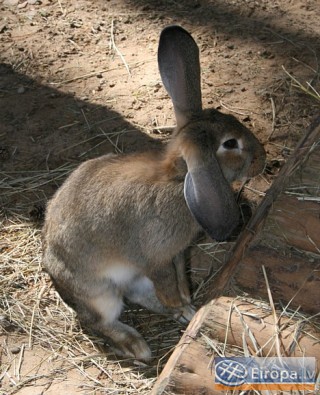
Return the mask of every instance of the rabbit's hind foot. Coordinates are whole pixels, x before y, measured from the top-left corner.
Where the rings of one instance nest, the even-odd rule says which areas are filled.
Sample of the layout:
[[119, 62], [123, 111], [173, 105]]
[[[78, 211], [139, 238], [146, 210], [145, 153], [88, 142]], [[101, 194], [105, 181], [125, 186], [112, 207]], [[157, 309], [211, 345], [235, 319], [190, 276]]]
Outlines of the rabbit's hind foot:
[[146, 342], [138, 332], [133, 328], [119, 321], [118, 318], [121, 312], [123, 303], [120, 295], [118, 296], [109, 291], [97, 297], [91, 299], [90, 303], [90, 307], [92, 310], [86, 312], [85, 325], [89, 326], [100, 335], [110, 341], [113, 351], [119, 356], [125, 358], [133, 358], [144, 361], [148, 361], [151, 357], [151, 352], [149, 347]]
[[132, 358], [143, 361], [149, 361], [151, 358], [151, 351], [145, 340], [142, 337], [135, 329], [119, 321], [113, 323], [112, 329], [106, 328], [103, 332], [106, 330], [105, 336], [111, 340], [111, 347], [115, 354], [123, 358]]

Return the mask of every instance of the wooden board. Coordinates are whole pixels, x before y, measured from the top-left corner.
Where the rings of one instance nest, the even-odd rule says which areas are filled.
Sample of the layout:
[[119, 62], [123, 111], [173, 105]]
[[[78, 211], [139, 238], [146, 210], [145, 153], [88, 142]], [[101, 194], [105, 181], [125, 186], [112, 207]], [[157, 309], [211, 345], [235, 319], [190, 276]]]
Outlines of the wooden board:
[[[282, 355], [293, 356], [314, 356], [320, 361], [320, 334], [317, 328], [299, 318], [299, 314], [290, 318], [279, 311], [270, 311], [268, 303], [257, 304], [260, 297], [269, 302], [270, 296], [262, 268], [264, 267], [274, 303], [282, 302], [283, 307], [289, 307], [302, 312], [319, 313], [320, 309], [320, 116], [314, 122], [285, 165], [247, 226], [239, 237], [231, 256], [221, 272], [209, 296], [208, 302], [194, 317], [158, 379], [152, 392], [153, 395], [188, 394], [216, 395], [222, 392], [214, 389], [214, 375], [212, 371], [212, 356], [216, 355], [224, 342], [246, 349], [252, 355], [277, 355], [280, 351]], [[247, 292], [252, 299], [241, 300], [221, 296], [231, 281], [237, 287]]]
[[251, 248], [248, 254], [244, 256], [240, 263], [234, 279], [235, 284], [250, 295], [256, 297], [267, 299], [267, 291], [266, 282], [263, 276], [261, 267], [263, 263], [266, 270], [272, 296], [275, 302], [281, 301], [283, 306], [289, 305], [290, 309], [298, 309], [306, 313], [312, 314], [316, 314], [320, 312], [320, 277], [319, 272], [320, 262], [320, 258], [308, 257], [298, 254], [293, 251], [288, 251], [288, 255], [283, 255], [274, 250], [259, 246], [255, 248]]

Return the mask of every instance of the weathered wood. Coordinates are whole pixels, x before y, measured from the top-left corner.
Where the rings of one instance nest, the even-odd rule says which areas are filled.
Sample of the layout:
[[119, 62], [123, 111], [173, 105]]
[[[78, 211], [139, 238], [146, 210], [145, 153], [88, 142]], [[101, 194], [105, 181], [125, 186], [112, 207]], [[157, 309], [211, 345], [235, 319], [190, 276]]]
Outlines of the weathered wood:
[[295, 309], [299, 308], [306, 313], [315, 314], [320, 313], [320, 258], [301, 256], [295, 251], [288, 251], [286, 255], [280, 254], [277, 250], [259, 246], [260, 247], [251, 248], [242, 260], [234, 277], [234, 281], [236, 285], [255, 297], [263, 297], [266, 301], [268, 297], [266, 285], [261, 266], [265, 265], [272, 296], [275, 302], [280, 301], [285, 305], [290, 302], [290, 309]]
[[282, 311], [276, 311], [276, 317], [268, 304], [262, 302], [252, 301], [227, 297], [221, 297], [214, 301], [213, 308], [210, 309], [201, 328], [202, 333], [208, 333], [209, 336], [221, 342], [225, 342], [244, 349], [244, 341], [251, 352], [251, 355], [268, 356], [277, 356], [279, 351], [282, 356], [293, 356], [297, 357], [310, 356], [320, 358], [320, 348], [319, 335], [313, 327], [302, 320], [304, 319], [295, 319], [292, 314], [285, 315]]
[[[177, 382], [175, 374], [176, 367], [179, 363], [180, 359], [184, 354], [190, 353], [186, 351], [193, 344], [199, 333], [199, 331], [209, 311], [209, 305], [205, 305], [197, 312], [193, 319], [190, 323], [180, 341], [176, 347], [168, 362], [165, 366], [153, 390], [151, 394], [157, 395], [166, 394], [170, 394], [170, 388], [176, 388]], [[192, 355], [194, 355], [192, 351]]]
[[306, 322], [294, 318], [290, 316], [281, 316], [281, 312], [277, 312], [275, 317], [269, 306], [263, 303], [259, 306], [256, 302], [227, 297], [221, 297], [204, 307], [197, 314], [182, 338], [160, 376], [151, 394], [156, 395], [172, 394], [179, 395], [203, 394], [210, 395], [215, 395], [222, 392], [214, 389], [214, 370], [212, 364], [214, 351], [209, 345], [213, 343], [218, 348], [222, 349], [225, 342], [244, 349], [244, 342], [252, 355], [265, 356], [277, 356], [279, 351], [282, 356], [313, 356], [320, 360], [320, 344], [317, 339], [318, 335], [314, 328]]
[[211, 359], [205, 346], [201, 343], [193, 341], [184, 352], [180, 361], [174, 366], [174, 370], [170, 376], [161, 375], [156, 385], [150, 395], [168, 395], [172, 394], [179, 395], [221, 395], [221, 390], [214, 390], [214, 373], [211, 367], [212, 366]]
[[[280, 248], [280, 252], [286, 246], [293, 247], [304, 252], [311, 252], [316, 254], [320, 254], [320, 203], [306, 200], [299, 200], [295, 197], [288, 196], [284, 193], [275, 201], [266, 221], [263, 230], [259, 236], [259, 243], [265, 246], [269, 245], [271, 249]], [[319, 174], [319, 184], [320, 182], [320, 172]], [[320, 154], [319, 159], [320, 162]]]

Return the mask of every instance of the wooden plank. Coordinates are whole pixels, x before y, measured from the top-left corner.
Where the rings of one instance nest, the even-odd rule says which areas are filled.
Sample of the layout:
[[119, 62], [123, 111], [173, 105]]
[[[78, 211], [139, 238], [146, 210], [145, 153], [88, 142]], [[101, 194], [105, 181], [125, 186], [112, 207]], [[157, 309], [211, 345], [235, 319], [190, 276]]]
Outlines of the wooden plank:
[[285, 305], [290, 304], [290, 309], [299, 309], [306, 313], [315, 314], [319, 313], [320, 309], [320, 258], [300, 256], [294, 251], [288, 251], [287, 255], [282, 255], [278, 253], [276, 248], [274, 249], [259, 246], [250, 249], [241, 261], [241, 263], [234, 277], [234, 281], [236, 286], [243, 289], [252, 296], [268, 299], [267, 289], [261, 266], [263, 265], [266, 269], [272, 295], [274, 302], [281, 301]]
[[209, 311], [209, 305], [205, 305], [198, 311], [190, 323], [178, 345], [176, 347], [168, 362], [163, 369], [159, 378], [151, 394], [157, 395], [164, 394], [170, 394], [171, 388], [175, 388], [177, 384], [176, 376], [175, 375], [176, 367], [178, 366], [181, 356], [188, 353], [187, 349], [193, 344], [199, 333], [201, 326], [205, 319]]
[[[268, 246], [273, 249], [279, 248], [281, 252], [287, 246], [293, 247], [304, 252], [311, 252], [316, 254], [320, 254], [320, 203], [307, 200], [300, 200], [295, 197], [288, 196], [284, 193], [275, 201], [262, 230], [259, 235], [259, 240], [255, 239], [255, 244], [259, 243], [261, 245]], [[320, 172], [319, 174], [319, 185], [320, 183]]]
[[184, 352], [182, 358], [175, 366], [174, 373], [166, 377], [163, 373], [151, 393], [153, 395], [167, 395], [171, 394], [180, 395], [221, 395], [221, 390], [214, 390], [214, 373], [212, 370], [212, 365], [211, 358], [208, 354], [207, 348], [201, 343], [193, 341]]
[[[293, 313], [287, 315], [280, 311], [273, 312], [268, 304], [254, 300], [226, 297], [220, 297], [213, 304], [214, 308], [210, 309], [201, 329], [201, 332], [206, 334], [222, 343], [231, 344], [242, 349], [245, 342], [247, 348], [251, 351], [251, 355], [272, 356], [277, 356], [279, 351], [282, 356], [293, 356], [297, 357], [310, 356], [320, 358], [320, 352], [319, 333], [310, 325], [305, 326], [299, 319], [295, 319]], [[299, 327], [303, 328], [303, 332], [298, 330]]]

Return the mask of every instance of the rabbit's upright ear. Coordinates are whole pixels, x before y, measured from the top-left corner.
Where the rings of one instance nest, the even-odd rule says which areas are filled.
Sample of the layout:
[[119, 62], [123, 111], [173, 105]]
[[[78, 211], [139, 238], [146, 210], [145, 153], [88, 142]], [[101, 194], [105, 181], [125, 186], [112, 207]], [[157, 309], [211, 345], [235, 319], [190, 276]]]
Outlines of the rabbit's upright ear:
[[182, 127], [189, 121], [191, 117], [201, 112], [202, 108], [200, 78], [199, 50], [197, 45], [190, 34], [180, 26], [173, 25], [166, 28], [161, 32], [158, 50], [158, 62], [161, 78], [166, 89], [172, 100], [176, 117], [178, 127]]
[[223, 175], [217, 160], [215, 157], [212, 157], [209, 163], [198, 162], [193, 160], [189, 161], [187, 159], [188, 171], [184, 183], [184, 195], [189, 209], [201, 227], [214, 239], [218, 241], [223, 241], [228, 237], [237, 225], [239, 220], [239, 210], [230, 187]]

